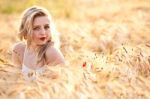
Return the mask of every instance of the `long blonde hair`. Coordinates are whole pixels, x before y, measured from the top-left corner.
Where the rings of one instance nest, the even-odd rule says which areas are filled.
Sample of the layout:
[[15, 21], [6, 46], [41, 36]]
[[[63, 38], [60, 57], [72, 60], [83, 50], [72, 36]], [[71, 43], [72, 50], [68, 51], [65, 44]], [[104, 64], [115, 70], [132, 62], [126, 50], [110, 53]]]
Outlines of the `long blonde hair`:
[[47, 43], [41, 46], [39, 51], [38, 54], [38, 62], [43, 61], [45, 58], [46, 49], [51, 45], [54, 45], [54, 42], [56, 42], [58, 47], [59, 47], [59, 34], [56, 29], [53, 22], [51, 17], [48, 11], [45, 9], [41, 7], [37, 6], [32, 6], [34, 7], [31, 7], [27, 9], [23, 12], [22, 18], [19, 30], [19, 36], [20, 40], [26, 40], [27, 42], [27, 47], [28, 49], [31, 43], [33, 30], [33, 21], [36, 17], [41, 16], [47, 16], [49, 18], [50, 22], [50, 30], [51, 34], [52, 34]]

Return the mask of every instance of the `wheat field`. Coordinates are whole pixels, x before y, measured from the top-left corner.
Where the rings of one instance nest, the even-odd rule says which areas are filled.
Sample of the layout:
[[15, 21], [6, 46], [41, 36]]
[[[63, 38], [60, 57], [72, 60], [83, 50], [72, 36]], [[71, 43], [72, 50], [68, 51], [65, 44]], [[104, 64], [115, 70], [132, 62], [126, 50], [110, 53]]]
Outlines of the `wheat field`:
[[33, 81], [24, 80], [24, 79], [21, 73], [21, 67], [17, 67], [12, 64], [11, 59], [11, 51], [13, 44], [19, 41], [17, 35], [20, 17], [20, 12], [17, 14], [0, 14], [0, 23], [1, 27], [0, 32], [1, 37], [0, 38], [0, 99], [149, 99], [150, 97], [150, 35], [149, 37], [150, 29], [150, 0], [78, 0], [72, 1], [66, 0], [70, 5], [66, 7], [72, 6], [71, 11], [67, 8], [64, 11], [66, 12], [61, 12], [61, 7], [59, 13], [54, 13], [54, 20], [58, 30], [60, 32], [61, 50], [64, 55], [67, 62], [66, 66], [60, 66], [48, 67], [47, 71], [41, 76], [35, 75], [38, 79]]

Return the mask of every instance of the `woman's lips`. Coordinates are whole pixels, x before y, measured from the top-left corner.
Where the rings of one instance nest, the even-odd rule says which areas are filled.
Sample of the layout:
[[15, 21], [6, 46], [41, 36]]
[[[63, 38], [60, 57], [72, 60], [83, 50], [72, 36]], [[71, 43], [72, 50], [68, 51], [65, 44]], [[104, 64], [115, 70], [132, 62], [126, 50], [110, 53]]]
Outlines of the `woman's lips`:
[[40, 37], [40, 40], [44, 41], [46, 38], [47, 37]]

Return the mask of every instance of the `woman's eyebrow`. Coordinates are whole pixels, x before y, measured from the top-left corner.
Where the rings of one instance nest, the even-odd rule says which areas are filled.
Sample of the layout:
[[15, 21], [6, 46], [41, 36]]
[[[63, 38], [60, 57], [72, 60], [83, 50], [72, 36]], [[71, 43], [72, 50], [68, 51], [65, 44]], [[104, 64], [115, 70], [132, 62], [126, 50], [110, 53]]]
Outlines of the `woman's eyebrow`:
[[45, 26], [49, 26], [51, 24], [45, 24]]
[[33, 25], [33, 27], [40, 27], [40, 25]]
[[[33, 25], [33, 29], [35, 27], [40, 27], [42, 25]], [[50, 24], [46, 23], [48, 24], [44, 24], [44, 26], [50, 26]]]

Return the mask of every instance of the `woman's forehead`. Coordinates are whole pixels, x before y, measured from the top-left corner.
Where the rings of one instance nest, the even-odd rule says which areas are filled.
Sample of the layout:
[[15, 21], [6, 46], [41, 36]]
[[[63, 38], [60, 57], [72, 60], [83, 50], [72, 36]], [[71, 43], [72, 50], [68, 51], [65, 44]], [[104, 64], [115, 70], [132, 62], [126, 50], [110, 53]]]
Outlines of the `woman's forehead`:
[[49, 19], [47, 16], [37, 16], [33, 21], [33, 26], [39, 25], [50, 24], [50, 20]]

